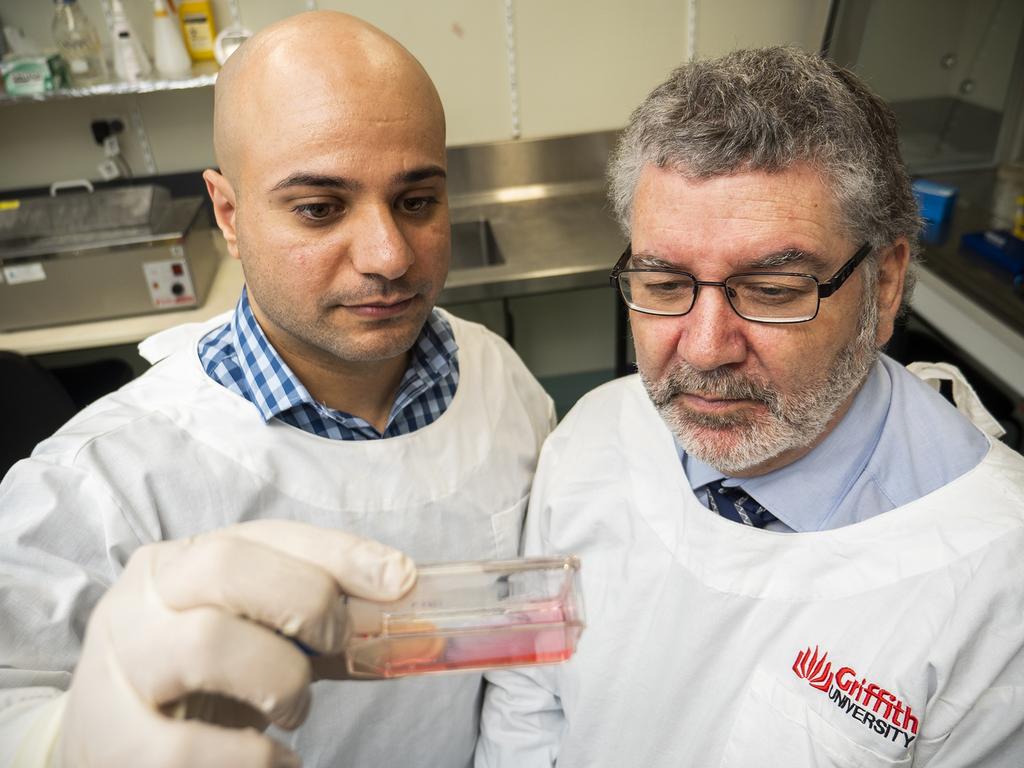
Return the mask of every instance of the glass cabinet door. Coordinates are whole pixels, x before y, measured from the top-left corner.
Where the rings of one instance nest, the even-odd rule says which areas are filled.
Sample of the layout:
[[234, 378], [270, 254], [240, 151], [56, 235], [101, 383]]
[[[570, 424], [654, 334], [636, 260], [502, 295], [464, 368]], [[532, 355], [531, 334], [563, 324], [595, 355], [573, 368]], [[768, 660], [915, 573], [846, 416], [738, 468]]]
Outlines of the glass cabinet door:
[[913, 173], [990, 167], [1019, 155], [1021, 102], [1024, 97], [1024, 56], [1021, 43], [1024, 36], [1024, 3], [1020, 0], [833, 0], [822, 52], [862, 76], [890, 103], [899, 118], [902, 148], [905, 160]]

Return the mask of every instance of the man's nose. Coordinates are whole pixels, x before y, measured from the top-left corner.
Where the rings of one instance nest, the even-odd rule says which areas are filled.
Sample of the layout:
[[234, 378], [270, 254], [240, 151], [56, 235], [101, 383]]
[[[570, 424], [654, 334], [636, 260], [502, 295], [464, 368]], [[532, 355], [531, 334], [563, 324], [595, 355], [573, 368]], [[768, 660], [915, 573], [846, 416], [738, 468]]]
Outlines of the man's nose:
[[678, 356], [700, 370], [712, 370], [725, 365], [740, 363], [746, 358], [747, 346], [744, 332], [749, 322], [738, 316], [732, 308], [725, 294], [725, 288], [718, 286], [701, 286], [692, 309], [688, 314], [679, 318], [681, 329], [677, 344]]
[[352, 264], [357, 271], [363, 274], [376, 274], [388, 280], [397, 279], [406, 273], [415, 259], [415, 255], [393, 214], [389, 206], [369, 206], [361, 211], [352, 235], [353, 239], [350, 250]]

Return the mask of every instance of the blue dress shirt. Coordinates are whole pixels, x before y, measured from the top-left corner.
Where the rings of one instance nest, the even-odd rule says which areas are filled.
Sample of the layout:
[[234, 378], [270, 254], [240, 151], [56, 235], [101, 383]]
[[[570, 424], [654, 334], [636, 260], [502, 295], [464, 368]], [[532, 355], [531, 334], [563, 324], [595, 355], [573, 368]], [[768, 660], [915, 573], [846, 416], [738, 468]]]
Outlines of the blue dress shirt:
[[199, 357], [208, 375], [215, 381], [251, 402], [267, 422], [274, 418], [313, 434], [334, 439], [349, 440], [377, 439], [410, 433], [435, 421], [449, 406], [457, 388], [459, 376], [457, 346], [449, 323], [434, 309], [412, 350], [410, 363], [403, 376], [384, 431], [380, 432], [364, 419], [330, 408], [315, 400], [272, 346], [253, 315], [247, 292], [244, 288], [231, 321], [204, 337], [199, 344]]
[[989, 450], [988, 438], [942, 396], [897, 362], [882, 354], [841, 421], [812, 451], [789, 465], [756, 478], [730, 478], [680, 449], [685, 474], [702, 503], [707, 504], [705, 484], [726, 478], [725, 486], [739, 485], [778, 519], [766, 526], [768, 530], [804, 532], [833, 529], [856, 523], [910, 502], [941, 487], [976, 466]]

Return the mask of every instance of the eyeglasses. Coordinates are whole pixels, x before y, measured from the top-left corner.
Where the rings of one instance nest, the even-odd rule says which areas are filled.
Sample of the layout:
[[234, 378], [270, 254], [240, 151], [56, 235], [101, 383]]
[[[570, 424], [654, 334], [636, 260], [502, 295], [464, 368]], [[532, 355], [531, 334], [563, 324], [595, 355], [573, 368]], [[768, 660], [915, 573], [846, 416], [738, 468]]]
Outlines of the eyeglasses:
[[611, 284], [619, 290], [627, 306], [636, 312], [664, 316], [682, 316], [692, 311], [701, 286], [722, 288], [730, 305], [737, 315], [749, 321], [763, 323], [797, 323], [810, 321], [817, 316], [821, 300], [835, 293], [871, 251], [870, 243], [865, 243], [854, 254], [831, 278], [822, 283], [810, 274], [779, 272], [751, 272], [732, 275], [724, 281], [700, 281], [693, 274], [680, 270], [657, 268], [625, 268], [632, 256], [631, 245], [627, 247], [609, 275]]

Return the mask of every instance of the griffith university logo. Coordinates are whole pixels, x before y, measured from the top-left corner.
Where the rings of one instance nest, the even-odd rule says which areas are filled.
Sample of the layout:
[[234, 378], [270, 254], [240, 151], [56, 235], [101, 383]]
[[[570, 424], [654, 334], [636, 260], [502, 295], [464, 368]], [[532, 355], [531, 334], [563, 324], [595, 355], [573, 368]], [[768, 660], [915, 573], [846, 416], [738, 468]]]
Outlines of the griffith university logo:
[[842, 666], [834, 672], [827, 652], [821, 653], [816, 645], [812, 653], [810, 647], [798, 653], [792, 668], [797, 677], [806, 680], [810, 686], [828, 695], [838, 708], [882, 737], [896, 743], [900, 737], [907, 749], [916, 738], [919, 722], [912, 712], [910, 706], [904, 704], [896, 695], [859, 675], [852, 667]]

